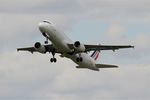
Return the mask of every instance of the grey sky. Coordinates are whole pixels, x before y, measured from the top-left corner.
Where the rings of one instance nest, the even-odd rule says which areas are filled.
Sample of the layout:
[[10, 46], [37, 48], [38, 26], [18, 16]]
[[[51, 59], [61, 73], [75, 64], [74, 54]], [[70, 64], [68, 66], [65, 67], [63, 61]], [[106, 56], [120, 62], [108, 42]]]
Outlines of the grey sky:
[[[5, 100], [50, 100], [48, 99], [57, 100], [97, 100], [101, 99], [120, 100], [150, 100], [150, 66], [149, 62], [150, 56], [149, 52], [150, 46], [150, 29], [149, 31], [150, 23], [150, 0], [91, 0], [93, 1], [85, 0], [21, 0], [0, 0], [0, 43], [1, 47], [0, 52], [0, 99]], [[116, 52], [106, 51], [102, 52], [98, 63], [105, 63], [116, 64], [120, 66], [118, 69], [103, 69], [99, 72], [96, 72], [88, 70], [80, 70], [75, 68], [76, 64], [67, 59], [62, 59], [57, 54], [58, 64], [52, 64], [49, 62], [50, 54], [44, 55], [38, 53], [32, 54], [24, 52], [19, 53], [15, 52], [17, 47], [32, 46], [35, 42], [40, 41], [42, 44], [44, 40], [38, 29], [38, 23], [45, 19], [50, 20], [54, 24], [74, 39], [74, 40], [79, 39], [79, 40], [91, 43], [99, 43], [99, 41], [105, 44], [131, 44], [137, 47], [134, 49], [121, 50]], [[95, 30], [96, 25], [100, 28], [102, 23], [107, 24], [102, 28], [107, 29], [101, 33], [97, 30]], [[96, 32], [91, 34], [87, 32]], [[82, 38], [86, 33], [86, 37]]]

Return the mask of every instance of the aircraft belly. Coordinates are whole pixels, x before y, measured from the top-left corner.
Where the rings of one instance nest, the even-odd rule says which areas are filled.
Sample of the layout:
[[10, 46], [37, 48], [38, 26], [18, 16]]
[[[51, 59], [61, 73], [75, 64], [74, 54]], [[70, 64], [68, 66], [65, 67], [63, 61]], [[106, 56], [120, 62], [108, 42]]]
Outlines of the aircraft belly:
[[66, 37], [61, 34], [57, 32], [52, 30], [48, 30], [47, 33], [48, 31], [47, 35], [48, 33], [48, 37], [51, 42], [52, 42], [55, 47], [56, 48], [62, 52], [71, 52], [71, 50], [67, 45], [67, 43], [65, 43], [65, 40], [70, 40], [66, 38], [64, 38]]

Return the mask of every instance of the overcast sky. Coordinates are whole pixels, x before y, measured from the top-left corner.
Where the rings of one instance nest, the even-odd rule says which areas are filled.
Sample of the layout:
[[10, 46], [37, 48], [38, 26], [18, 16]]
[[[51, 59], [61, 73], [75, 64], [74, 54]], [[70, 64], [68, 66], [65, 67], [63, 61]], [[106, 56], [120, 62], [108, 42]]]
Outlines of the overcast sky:
[[[150, 100], [150, 52], [149, 54], [150, 46], [150, 0], [0, 0], [0, 76], [0, 99], [3, 100], [101, 100], [99, 99], [108, 100]], [[97, 44], [127, 44], [134, 45], [136, 49], [127, 49], [114, 52], [110, 51], [102, 51], [98, 63], [105, 63], [118, 65], [119, 69], [102, 69], [98, 72], [87, 70], [75, 69], [76, 64], [67, 59], [63, 59], [56, 55], [58, 61], [56, 64], [52, 64], [48, 61], [52, 56], [49, 54], [45, 55], [37, 53], [32, 54], [27, 52], [17, 52], [16, 48], [20, 47], [33, 46], [35, 42], [40, 41], [38, 42], [44, 43], [44, 38], [38, 30], [38, 23], [45, 19], [50, 21], [57, 27], [62, 30], [74, 41], [78, 40], [84, 43]]]

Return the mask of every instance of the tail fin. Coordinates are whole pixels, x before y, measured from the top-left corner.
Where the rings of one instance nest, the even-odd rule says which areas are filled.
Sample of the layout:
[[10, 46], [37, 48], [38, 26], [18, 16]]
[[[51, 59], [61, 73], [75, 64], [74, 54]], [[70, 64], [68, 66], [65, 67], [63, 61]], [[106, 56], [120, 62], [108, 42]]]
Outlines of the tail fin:
[[99, 58], [100, 50], [95, 50], [91, 55], [91, 57], [95, 60], [97, 60], [98, 56]]

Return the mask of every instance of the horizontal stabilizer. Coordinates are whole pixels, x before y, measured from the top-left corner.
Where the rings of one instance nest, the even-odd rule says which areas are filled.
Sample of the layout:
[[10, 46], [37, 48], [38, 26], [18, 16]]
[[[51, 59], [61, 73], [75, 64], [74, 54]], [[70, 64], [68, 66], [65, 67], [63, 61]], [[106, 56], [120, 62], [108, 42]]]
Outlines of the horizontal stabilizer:
[[89, 67], [81, 66], [76, 66], [76, 68], [86, 69], [95, 70], [93, 71], [98, 71], [100, 70], [96, 67], [97, 68], [93, 67]]
[[96, 64], [96, 67], [99, 68], [118, 68], [118, 66], [114, 65], [101, 64]]

